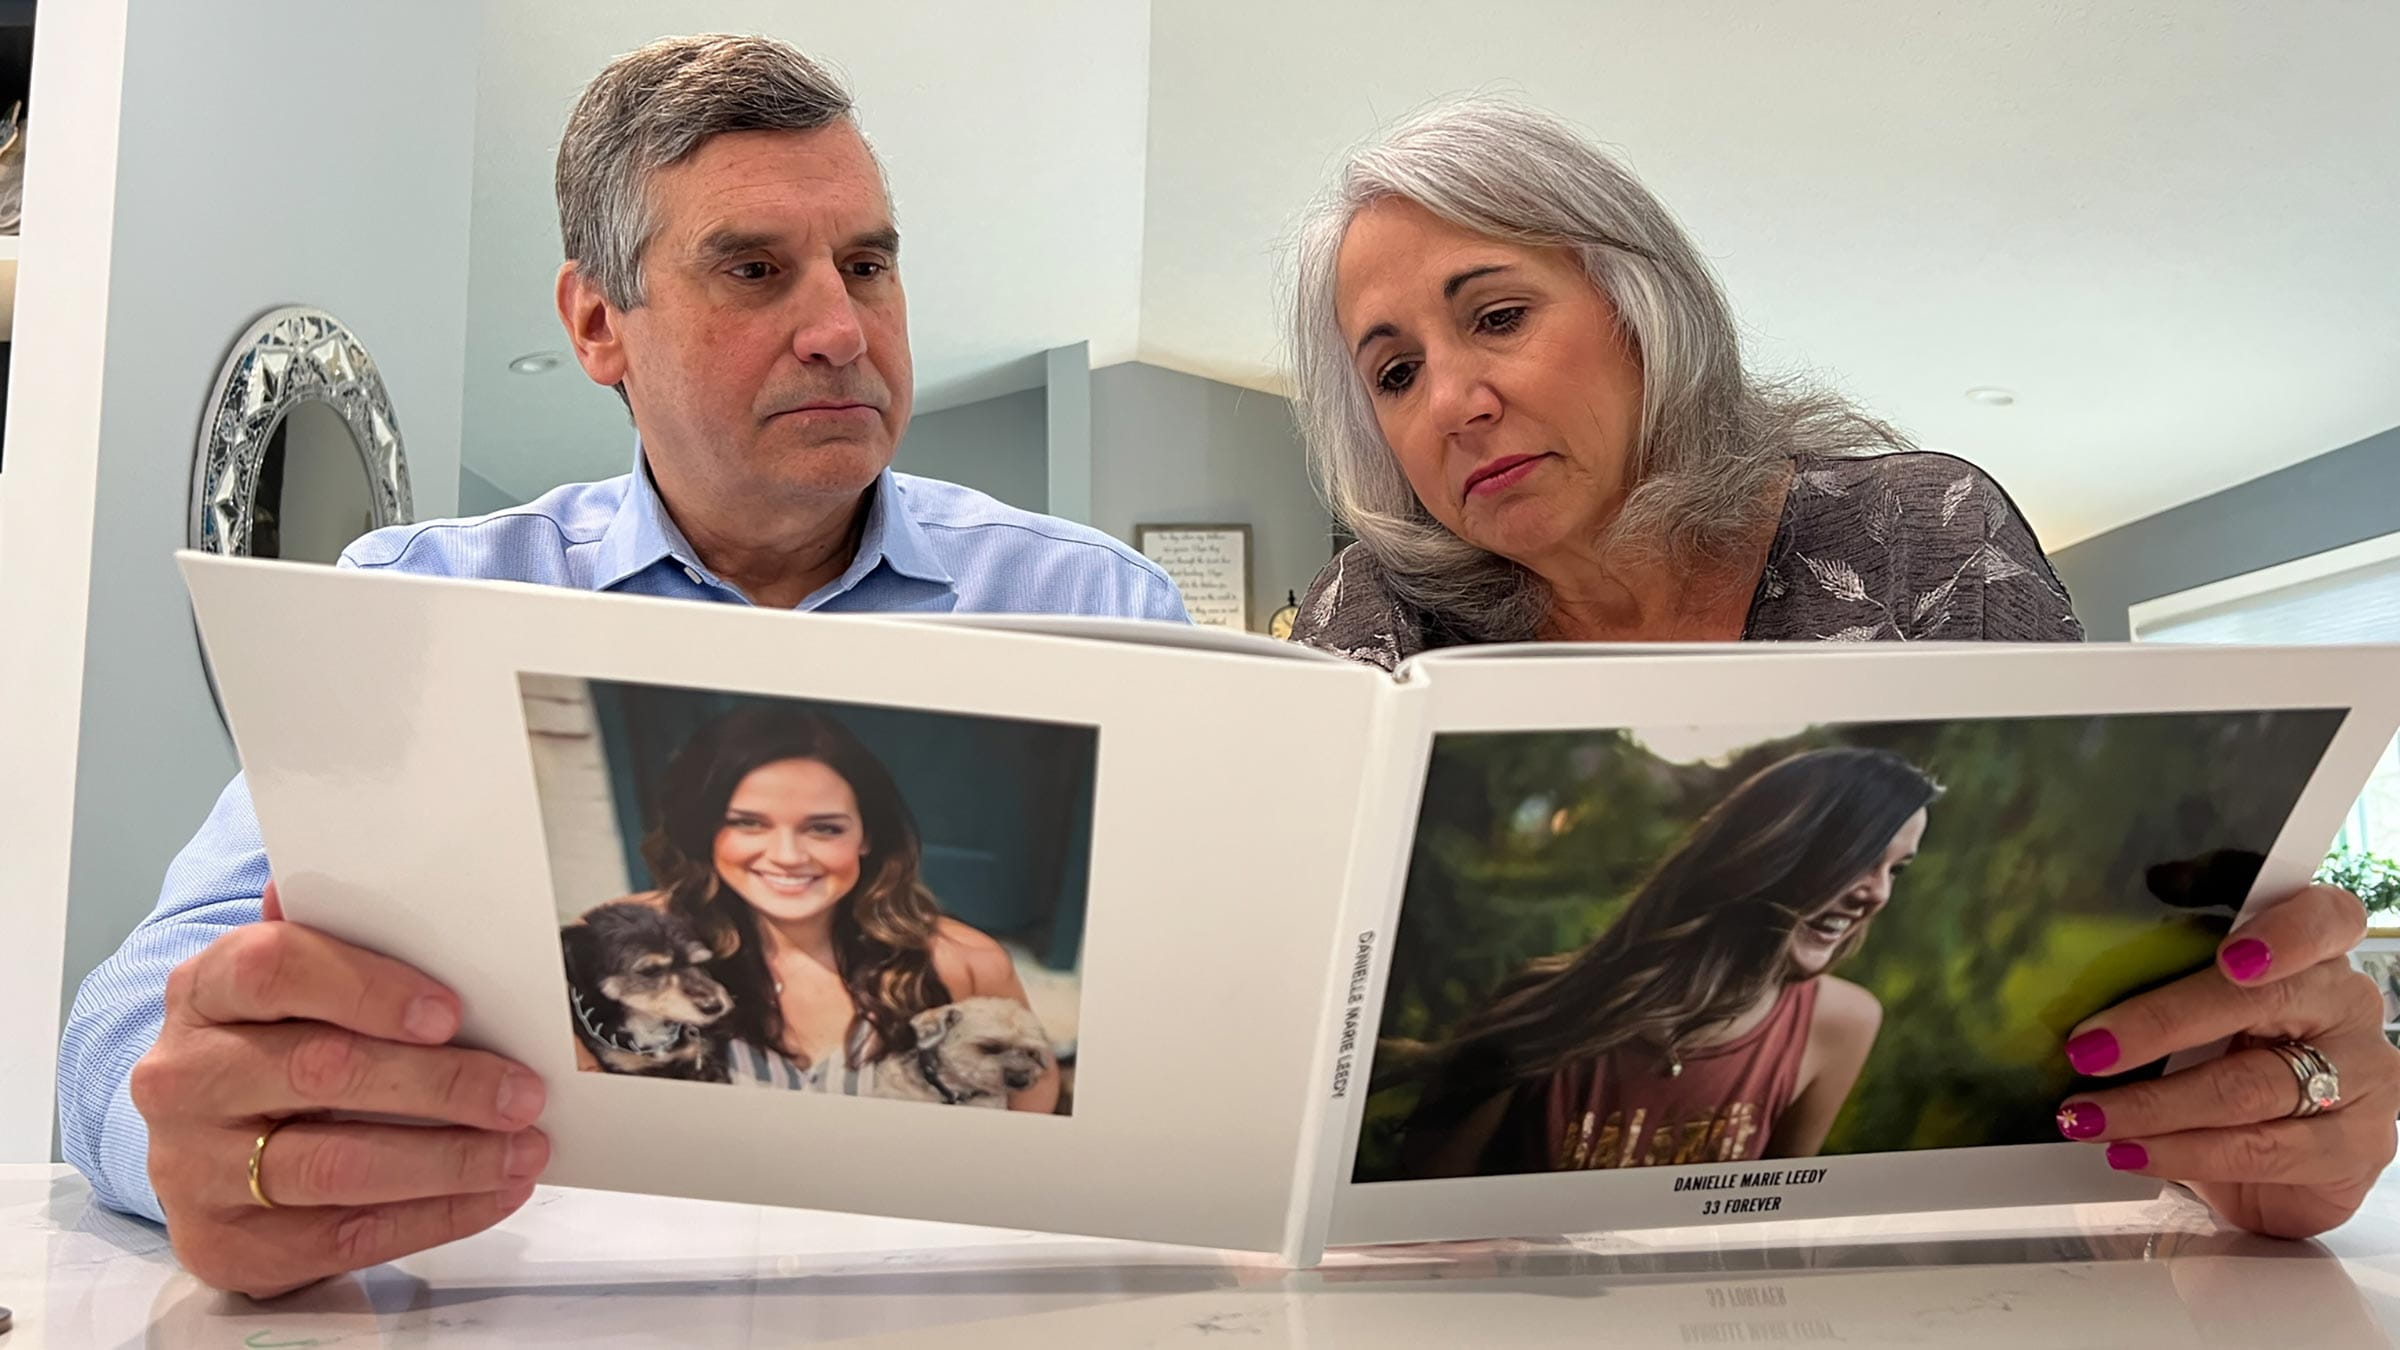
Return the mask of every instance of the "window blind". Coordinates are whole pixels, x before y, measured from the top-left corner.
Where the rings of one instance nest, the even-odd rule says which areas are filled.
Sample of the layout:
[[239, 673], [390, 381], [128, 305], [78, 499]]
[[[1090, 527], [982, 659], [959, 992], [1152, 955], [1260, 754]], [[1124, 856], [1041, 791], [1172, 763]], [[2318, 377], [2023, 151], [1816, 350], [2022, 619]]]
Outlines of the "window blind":
[[2145, 626], [2139, 637], [2145, 641], [2192, 643], [2331, 643], [2400, 641], [2400, 557], [2305, 582], [2280, 587]]

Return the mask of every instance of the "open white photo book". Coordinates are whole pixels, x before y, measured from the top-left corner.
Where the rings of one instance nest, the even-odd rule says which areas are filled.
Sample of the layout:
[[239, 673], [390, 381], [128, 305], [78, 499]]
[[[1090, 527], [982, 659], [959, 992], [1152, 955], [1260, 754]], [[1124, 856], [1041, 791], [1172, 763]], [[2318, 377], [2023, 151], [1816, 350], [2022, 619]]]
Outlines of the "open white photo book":
[[462, 997], [465, 1042], [523, 1061], [547, 1080], [552, 1183], [1268, 1252], [1309, 1265], [1331, 1246], [2142, 1197], [2157, 1184], [2111, 1172], [2097, 1146], [2062, 1141], [2054, 1113], [2081, 1089], [2062, 1042], [2082, 1018], [2204, 967], [2245, 906], [2304, 886], [2400, 720], [2400, 649], [1848, 644], [1482, 648], [1429, 654], [1393, 673], [1261, 638], [1124, 622], [984, 616], [826, 616], [184, 554], [182, 563], [288, 917], [418, 966]]

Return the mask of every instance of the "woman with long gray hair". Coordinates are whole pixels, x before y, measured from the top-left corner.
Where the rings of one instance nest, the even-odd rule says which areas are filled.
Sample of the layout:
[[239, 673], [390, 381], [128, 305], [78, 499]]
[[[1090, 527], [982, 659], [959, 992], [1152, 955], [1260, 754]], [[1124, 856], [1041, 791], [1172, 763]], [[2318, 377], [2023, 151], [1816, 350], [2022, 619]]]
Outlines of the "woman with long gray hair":
[[1314, 472], [1338, 520], [1359, 540], [1312, 585], [1294, 630], [1298, 640], [1390, 666], [1422, 649], [1468, 642], [1533, 640], [1896, 638], [2078, 640], [2081, 627], [2034, 537], [1998, 485], [1963, 460], [1913, 450], [1897, 431], [1835, 396], [1746, 371], [1729, 308], [1692, 242], [1631, 174], [1552, 117], [1505, 101], [1471, 100], [1435, 108], [1356, 153], [1300, 234], [1294, 332], [1299, 402]]
[[[1700, 256], [1667, 211], [1624, 167], [1556, 118], [1509, 101], [1474, 98], [1433, 107], [1354, 149], [1299, 231], [1292, 321], [1297, 401], [1314, 473], [1338, 523], [1357, 537], [1309, 586], [1292, 638], [1388, 669], [1426, 649], [1480, 642], [1762, 639], [2078, 640], [2083, 634], [2063, 587], [2005, 492], [1969, 463], [1914, 449], [1898, 431], [1835, 396], [1746, 370], [1728, 306]], [[2060, 1047], [2074, 1070], [2096, 1081], [2057, 1112], [2064, 1136], [2104, 1144], [2111, 1167], [2187, 1181], [2234, 1222], [2255, 1231], [2304, 1237], [2345, 1221], [2395, 1155], [2400, 1055], [2379, 1033], [2380, 1000], [2345, 955], [2365, 933], [2365, 908], [2347, 891], [2317, 885], [2268, 908], [2225, 939], [2211, 968], [2087, 1018]], [[2234, 1053], [2142, 1083], [2108, 1088], [2106, 1078], [2232, 1036]]]

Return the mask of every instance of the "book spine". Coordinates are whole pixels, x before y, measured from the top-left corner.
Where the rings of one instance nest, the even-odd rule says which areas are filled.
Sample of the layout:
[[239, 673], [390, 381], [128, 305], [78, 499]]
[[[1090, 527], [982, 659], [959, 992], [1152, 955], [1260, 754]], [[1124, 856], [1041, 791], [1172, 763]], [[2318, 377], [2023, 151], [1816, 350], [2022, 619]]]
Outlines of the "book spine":
[[1309, 1104], [1301, 1137], [1282, 1259], [1293, 1268], [1311, 1268], [1322, 1259], [1339, 1182], [1353, 1155], [1380, 1013], [1381, 992], [1389, 962], [1389, 936], [1398, 911], [1429, 751], [1429, 690], [1413, 679], [1384, 688], [1379, 739], [1364, 754], [1357, 813], [1350, 830], [1348, 868], [1329, 948], [1323, 1012]]

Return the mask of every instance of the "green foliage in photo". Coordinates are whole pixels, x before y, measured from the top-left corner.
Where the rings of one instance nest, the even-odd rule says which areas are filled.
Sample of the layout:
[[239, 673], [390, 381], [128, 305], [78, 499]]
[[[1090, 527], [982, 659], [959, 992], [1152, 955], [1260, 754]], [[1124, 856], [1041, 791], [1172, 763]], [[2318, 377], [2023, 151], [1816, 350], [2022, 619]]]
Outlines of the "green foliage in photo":
[[1822, 726], [1746, 747], [1720, 763], [1669, 762], [1624, 730], [1443, 736], [1433, 754], [1398, 926], [1355, 1176], [1362, 1181], [1396, 1176], [1401, 1135], [1419, 1088], [1409, 1074], [1504, 977], [1532, 958], [1582, 947], [1614, 920], [1643, 878], [1709, 808], [1751, 773], [1791, 753], [1841, 744], [1903, 754], [1942, 784], [1919, 857], [1841, 976], [1865, 986], [1884, 1006], [1882, 1033], [1823, 1151], [1833, 1154], [2056, 1141], [2055, 1108], [2078, 1084], [2060, 1052], [2067, 1030], [2102, 1007], [2205, 965], [2339, 722], [2338, 712], [2163, 714]]

